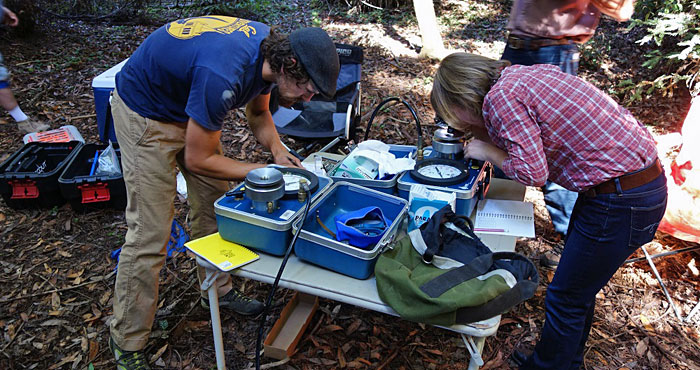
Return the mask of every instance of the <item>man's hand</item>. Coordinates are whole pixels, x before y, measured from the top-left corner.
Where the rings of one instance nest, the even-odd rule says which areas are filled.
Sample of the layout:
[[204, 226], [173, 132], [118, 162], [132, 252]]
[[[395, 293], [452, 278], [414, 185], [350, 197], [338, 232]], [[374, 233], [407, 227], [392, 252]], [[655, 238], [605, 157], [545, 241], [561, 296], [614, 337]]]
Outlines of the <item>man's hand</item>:
[[10, 10], [6, 7], [3, 6], [2, 9], [3, 14], [2, 23], [7, 25], [13, 27], [17, 26], [19, 24], [19, 20], [15, 13]]
[[286, 150], [278, 150], [277, 152], [273, 153], [273, 157], [276, 164], [285, 166], [290, 167], [294, 167], [303, 168], [301, 163], [299, 159], [294, 156]]

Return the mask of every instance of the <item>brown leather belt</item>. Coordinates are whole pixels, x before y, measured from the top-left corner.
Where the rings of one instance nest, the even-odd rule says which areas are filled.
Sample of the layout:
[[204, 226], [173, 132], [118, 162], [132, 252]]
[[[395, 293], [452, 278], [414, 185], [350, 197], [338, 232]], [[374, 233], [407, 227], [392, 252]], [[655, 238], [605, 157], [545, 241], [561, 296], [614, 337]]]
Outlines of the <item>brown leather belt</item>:
[[522, 38], [513, 35], [509, 35], [507, 39], [507, 45], [513, 49], [537, 50], [542, 47], [560, 45], [574, 44], [573, 40], [566, 38], [559, 39], [541, 38]]
[[[664, 170], [658, 158], [651, 166], [636, 172], [624, 175], [617, 178], [623, 191], [644, 185], [655, 179], [664, 172]], [[615, 181], [615, 179], [610, 179], [584, 192], [585, 196], [594, 197], [598, 194], [608, 194], [617, 192]]]

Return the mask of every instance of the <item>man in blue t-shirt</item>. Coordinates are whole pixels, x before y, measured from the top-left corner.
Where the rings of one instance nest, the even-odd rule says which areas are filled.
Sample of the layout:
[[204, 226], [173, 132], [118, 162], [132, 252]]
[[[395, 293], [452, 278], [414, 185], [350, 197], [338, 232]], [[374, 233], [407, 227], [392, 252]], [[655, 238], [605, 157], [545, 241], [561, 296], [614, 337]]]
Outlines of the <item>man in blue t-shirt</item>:
[[[270, 90], [277, 84], [280, 105], [289, 106], [298, 101], [309, 101], [314, 94], [334, 95], [339, 68], [339, 62], [334, 43], [321, 28], [302, 28], [286, 36], [261, 23], [226, 16], [203, 16], [171, 22], [152, 33], [138, 48], [116, 76], [116, 87], [111, 100], [115, 131], [120, 147], [128, 200], [126, 215], [128, 229], [120, 257], [114, 295], [114, 318], [111, 323], [110, 347], [117, 361], [117, 369], [148, 369], [148, 362], [143, 353], [148, 339], [158, 303], [159, 272], [164, 264], [174, 211], [173, 201], [176, 195], [176, 166], [183, 174], [187, 182], [192, 238], [198, 238], [217, 231], [213, 202], [229, 189], [228, 181], [243, 179], [249, 171], [266, 164], [242, 162], [224, 156], [220, 140], [223, 120], [229, 110], [245, 106], [248, 123], [257, 140], [272, 152], [275, 164], [300, 167], [300, 162], [287, 151], [278, 136], [269, 110]], [[232, 287], [230, 275], [221, 273], [217, 281], [220, 308], [246, 315], [256, 315], [262, 311], [263, 304], [247, 297]], [[200, 284], [205, 278], [204, 269], [198, 268]], [[209, 306], [206, 297], [202, 297], [203, 306]]]

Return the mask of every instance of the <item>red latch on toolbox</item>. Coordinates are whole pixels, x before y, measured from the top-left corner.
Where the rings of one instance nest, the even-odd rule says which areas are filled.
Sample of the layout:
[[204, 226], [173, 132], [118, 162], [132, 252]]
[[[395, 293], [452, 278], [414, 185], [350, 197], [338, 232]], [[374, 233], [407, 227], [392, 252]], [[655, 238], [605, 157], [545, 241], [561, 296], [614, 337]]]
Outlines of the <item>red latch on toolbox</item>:
[[82, 193], [82, 203], [90, 203], [101, 202], [110, 200], [110, 192], [107, 183], [97, 183], [95, 184], [86, 184], [78, 186]]
[[12, 188], [12, 192], [11, 199], [31, 199], [39, 197], [39, 191], [34, 180], [12, 180], [8, 182]]

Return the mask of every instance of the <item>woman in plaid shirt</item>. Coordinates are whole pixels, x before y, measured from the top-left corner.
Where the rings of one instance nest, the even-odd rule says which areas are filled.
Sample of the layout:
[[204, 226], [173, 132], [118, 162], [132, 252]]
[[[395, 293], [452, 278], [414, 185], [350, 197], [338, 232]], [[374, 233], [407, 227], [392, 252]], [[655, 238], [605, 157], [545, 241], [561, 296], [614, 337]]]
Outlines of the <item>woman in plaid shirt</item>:
[[640, 246], [652, 240], [665, 210], [667, 197], [666, 179], [658, 159], [654, 141], [649, 132], [624, 108], [594, 86], [551, 65], [509, 66], [509, 62], [466, 53], [456, 53], [444, 58], [437, 72], [431, 95], [431, 103], [437, 114], [455, 129], [471, 131], [474, 137], [464, 148], [465, 157], [489, 161], [501, 168], [508, 177], [525, 185], [539, 187], [549, 180], [579, 194], [572, 216], [559, 266], [548, 288], [545, 304], [545, 323], [534, 353], [523, 360], [521, 369], [578, 369], [582, 363], [584, 346], [591, 326], [597, 292], [601, 290], [623, 262]]

